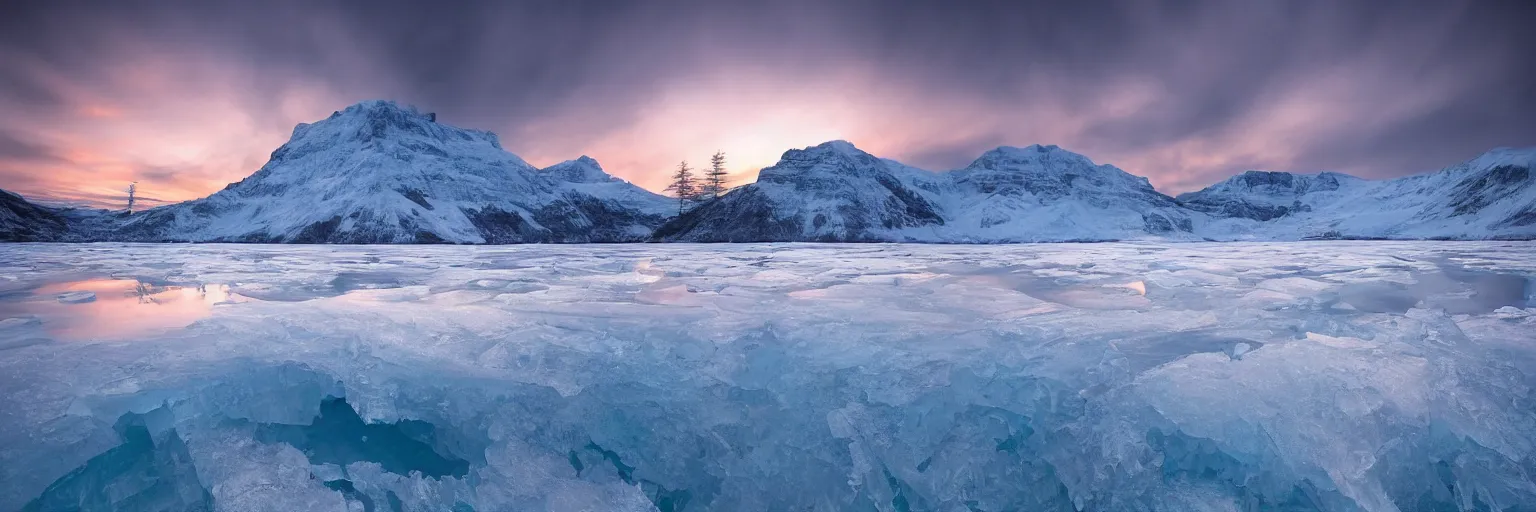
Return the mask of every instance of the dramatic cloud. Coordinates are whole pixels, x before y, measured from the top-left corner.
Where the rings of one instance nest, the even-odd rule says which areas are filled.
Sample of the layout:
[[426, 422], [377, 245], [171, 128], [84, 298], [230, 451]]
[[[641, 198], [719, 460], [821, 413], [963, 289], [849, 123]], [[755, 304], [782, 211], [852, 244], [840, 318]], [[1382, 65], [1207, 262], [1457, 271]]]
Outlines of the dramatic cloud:
[[1164, 192], [1190, 191], [1245, 169], [1336, 170], [1377, 178], [1431, 171], [1498, 146], [1536, 145], [1536, 30], [1536, 5], [1526, 1], [1341, 2], [1337, 1], [1125, 0], [1045, 3], [1005, 2], [442, 2], [165, 2], [9, 2], [0, 13], [0, 187], [45, 200], [112, 205], [132, 180], [150, 197], [178, 201], [206, 195], [255, 171], [298, 123], [312, 121], [363, 98], [391, 98], [437, 112], [444, 122], [499, 132], [505, 147], [539, 166], [589, 154], [615, 174], [658, 191], [668, 169], [681, 159], [701, 163], [717, 149], [727, 152], [737, 181], [747, 181], [786, 150], [840, 137], [882, 156], [933, 169], [954, 169], [996, 145], [1057, 144], [1148, 177]]

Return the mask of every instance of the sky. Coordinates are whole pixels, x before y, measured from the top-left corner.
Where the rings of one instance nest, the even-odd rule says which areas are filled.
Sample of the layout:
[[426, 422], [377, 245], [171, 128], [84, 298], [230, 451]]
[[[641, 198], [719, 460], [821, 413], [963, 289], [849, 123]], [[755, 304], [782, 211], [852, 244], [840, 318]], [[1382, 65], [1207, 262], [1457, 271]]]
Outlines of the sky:
[[611, 173], [658, 192], [679, 160], [703, 165], [714, 151], [725, 151], [734, 184], [749, 182], [786, 150], [843, 138], [878, 156], [933, 170], [959, 169], [988, 149], [1002, 145], [1055, 144], [1148, 178], [1163, 193], [1192, 191], [1245, 170], [1338, 171], [1375, 179], [1434, 171], [1500, 146], [1536, 146], [1536, 1], [1179, 0], [987, 1], [514, 1], [135, 1], [12, 0], [0, 4], [0, 187], [41, 202], [120, 206], [129, 181], [149, 203], [202, 198], [256, 171], [300, 122], [312, 122], [363, 99], [391, 99], [437, 113], [439, 122], [498, 132], [503, 146], [538, 167], [589, 154]]

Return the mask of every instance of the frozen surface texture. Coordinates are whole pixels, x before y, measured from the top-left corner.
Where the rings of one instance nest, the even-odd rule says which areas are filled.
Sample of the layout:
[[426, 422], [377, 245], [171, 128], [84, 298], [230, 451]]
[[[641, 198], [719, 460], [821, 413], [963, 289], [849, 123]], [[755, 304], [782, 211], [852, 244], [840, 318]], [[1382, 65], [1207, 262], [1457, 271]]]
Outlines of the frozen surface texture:
[[1146, 510], [1515, 511], [1536, 509], [1536, 244], [1525, 242], [1309, 242], [1284, 244], [1082, 244], [1003, 246], [861, 245], [691, 245], [442, 247], [0, 244], [0, 510], [837, 510]]

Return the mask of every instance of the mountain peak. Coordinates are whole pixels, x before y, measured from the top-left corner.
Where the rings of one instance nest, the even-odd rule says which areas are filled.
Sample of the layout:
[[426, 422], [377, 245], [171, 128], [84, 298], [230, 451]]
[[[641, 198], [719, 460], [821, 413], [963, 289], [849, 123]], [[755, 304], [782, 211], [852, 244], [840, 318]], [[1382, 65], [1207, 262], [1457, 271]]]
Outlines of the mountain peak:
[[582, 155], [576, 159], [564, 161], [545, 168], [540, 169], [540, 173], [566, 182], [583, 183], [602, 183], [622, 180], [606, 173], [596, 160], [586, 155]]
[[1005, 153], [1009, 154], [1016, 153], [1032, 153], [1047, 154], [1055, 152], [1060, 152], [1071, 153], [1071, 152], [1063, 150], [1058, 146], [1054, 144], [1050, 145], [1032, 144], [1025, 147], [1008, 146], [1006, 145], [995, 148], [988, 152]]
[[398, 115], [405, 116], [422, 117], [435, 122], [435, 114], [429, 113], [423, 114], [416, 107], [409, 105], [403, 105], [391, 100], [375, 99], [373, 100], [365, 100], [349, 106], [332, 114], [332, 118], [347, 115], [382, 116], [394, 116]]
[[334, 112], [326, 119], [313, 123], [301, 123], [294, 128], [290, 142], [311, 137], [318, 139], [320, 145], [331, 145], [340, 140], [353, 140], [368, 143], [381, 140], [409, 138], [424, 139], [436, 143], [459, 141], [487, 143], [496, 149], [502, 149], [495, 134], [487, 131], [459, 128], [437, 122], [436, 113], [424, 113], [413, 106], [401, 104], [390, 100], [366, 100]]
[[1477, 168], [1493, 167], [1503, 165], [1516, 165], [1526, 167], [1536, 166], [1536, 147], [1515, 148], [1511, 147], [1499, 147], [1488, 151], [1474, 158], [1466, 163], [1467, 167]]
[[408, 121], [420, 123], [436, 123], [436, 113], [423, 113], [414, 106], [398, 103], [392, 100], [374, 99], [361, 101], [334, 112], [322, 122], [329, 122], [340, 120], [344, 122], [363, 123], [369, 120], [404, 122]]
[[855, 157], [864, 156], [872, 156], [858, 148], [853, 144], [845, 140], [832, 140], [815, 145], [798, 149], [791, 149], [786, 151], [781, 158], [786, 159], [811, 157], [816, 158], [828, 156], [851, 156]]
[[1060, 167], [1064, 164], [1069, 167], [1095, 167], [1094, 163], [1084, 155], [1065, 150], [1055, 145], [1046, 145], [1034, 144], [1025, 147], [1001, 146], [984, 153], [970, 164], [969, 168], [1001, 169], [1006, 168], [1043, 170]]
[[849, 141], [839, 139], [837, 140], [828, 141], [812, 147], [812, 149], [837, 151], [842, 152], [863, 152]]
[[881, 167], [881, 161], [872, 155], [857, 148], [853, 144], [843, 140], [834, 140], [804, 148], [787, 150], [781, 157], [780, 161], [773, 166], [763, 169], [759, 175], [759, 181], [773, 182], [782, 180], [789, 176], [812, 172], [831, 172], [839, 174], [867, 172]]

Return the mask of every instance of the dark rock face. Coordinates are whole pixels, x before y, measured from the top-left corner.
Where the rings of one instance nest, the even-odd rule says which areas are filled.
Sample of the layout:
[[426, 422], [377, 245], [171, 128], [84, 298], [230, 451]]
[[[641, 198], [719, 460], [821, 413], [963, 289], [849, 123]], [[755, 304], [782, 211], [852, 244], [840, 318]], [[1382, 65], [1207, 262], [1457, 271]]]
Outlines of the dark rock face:
[[1163, 234], [1178, 232], [1188, 232], [1192, 231], [1193, 227], [1192, 221], [1187, 217], [1181, 217], [1171, 218], [1166, 215], [1158, 213], [1144, 213], [1143, 218], [1146, 233]]
[[563, 243], [588, 243], [633, 242], [644, 241], [650, 238], [649, 230], [642, 232], [627, 228], [631, 226], [661, 226], [668, 218], [658, 214], [650, 214], [627, 208], [613, 202], [600, 200], [590, 196], [570, 195], [563, 200], [553, 203], [535, 212], [534, 219], [551, 232], [552, 241]]
[[66, 219], [51, 210], [31, 203], [19, 196], [0, 189], [0, 242], [24, 242], [57, 241], [63, 238], [67, 231]]
[[1325, 173], [1309, 176], [1299, 175], [1283, 172], [1259, 171], [1247, 171], [1226, 181], [1200, 191], [1180, 195], [1176, 201], [1183, 207], [1215, 216], [1245, 218], [1261, 221], [1269, 221], [1311, 209], [1297, 198], [1310, 193], [1333, 191], [1340, 189], [1340, 175], [1336, 173]]
[[1519, 211], [1500, 222], [1496, 227], [1522, 227], [1536, 225], [1536, 203]]
[[294, 243], [345, 243], [338, 240], [334, 241], [337, 229], [343, 220], [341, 217], [337, 216], [325, 221], [312, 224], [300, 231], [291, 241]]
[[1464, 180], [1451, 191], [1450, 202], [1455, 216], [1474, 214], [1493, 203], [1517, 193], [1530, 186], [1531, 178], [1530, 168], [1526, 166], [1510, 165], [1500, 165], [1479, 173]]
[[1297, 211], [1304, 211], [1305, 206], [1297, 202], [1287, 206], [1255, 204], [1241, 200], [1213, 198], [1195, 198], [1182, 202], [1182, 206], [1192, 210], [1214, 215], [1220, 217], [1234, 217], [1247, 218], [1262, 221], [1268, 221], [1289, 215]]
[[422, 207], [428, 210], [434, 210], [435, 208], [419, 190], [413, 189], [404, 189], [400, 191], [403, 196]]
[[494, 244], [527, 243], [544, 241], [542, 231], [536, 229], [519, 214], [515, 212], [510, 212], [494, 207], [488, 207], [478, 210], [464, 210], [464, 212], [484, 237], [487, 243]]
[[888, 229], [902, 227], [912, 227], [935, 224], [940, 225], [944, 224], [944, 219], [936, 210], [935, 206], [891, 176], [877, 176], [876, 181], [890, 193], [883, 205], [885, 212], [880, 216], [884, 221], [881, 226]]
[[[801, 219], [789, 218], [776, 218], [774, 205], [758, 188], [744, 187], [725, 194], [719, 199], [699, 206], [668, 222], [656, 230], [655, 237], [665, 241], [676, 241], [685, 233], [692, 235], [686, 240], [698, 242], [764, 242], [796, 240], [802, 236]], [[825, 225], [826, 221], [823, 216], [819, 224]]]

